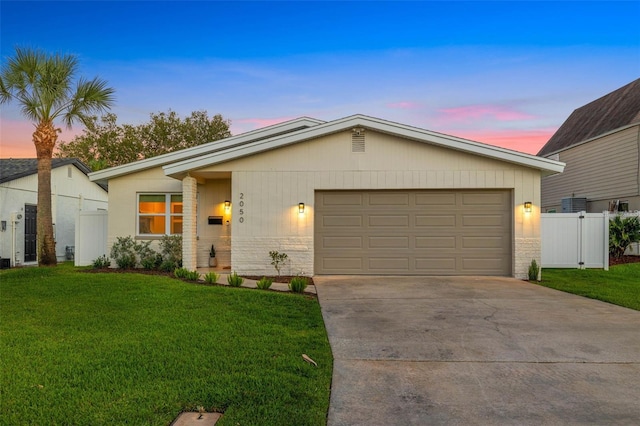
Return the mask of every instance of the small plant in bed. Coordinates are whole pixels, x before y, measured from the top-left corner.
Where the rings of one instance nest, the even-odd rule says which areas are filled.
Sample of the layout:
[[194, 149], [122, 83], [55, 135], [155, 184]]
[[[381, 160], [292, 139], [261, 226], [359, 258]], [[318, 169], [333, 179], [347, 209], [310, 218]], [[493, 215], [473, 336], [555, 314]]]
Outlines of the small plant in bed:
[[273, 282], [273, 279], [265, 277], [263, 277], [255, 283], [258, 289], [261, 289], [266, 290], [270, 288]]
[[240, 277], [235, 271], [227, 277], [227, 279], [229, 286], [234, 287], [240, 287], [244, 281], [244, 278]]
[[183, 267], [182, 268], [178, 268], [174, 271], [174, 275], [178, 278], [190, 281], [198, 281], [200, 274], [196, 271], [190, 271]]
[[306, 288], [308, 284], [308, 281], [306, 277], [302, 276], [299, 275], [292, 278], [289, 284], [289, 288], [292, 292], [299, 293], [303, 293]]
[[214, 272], [210, 272], [204, 275], [204, 279], [205, 283], [210, 284], [216, 284], [220, 276], [216, 273]]

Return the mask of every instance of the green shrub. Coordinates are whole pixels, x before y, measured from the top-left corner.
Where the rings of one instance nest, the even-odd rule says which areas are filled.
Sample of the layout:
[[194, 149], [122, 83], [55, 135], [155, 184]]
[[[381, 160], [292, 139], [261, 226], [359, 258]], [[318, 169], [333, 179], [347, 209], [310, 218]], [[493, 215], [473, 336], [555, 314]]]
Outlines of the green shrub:
[[540, 268], [537, 263], [535, 259], [533, 259], [529, 267], [528, 272], [528, 277], [529, 281], [537, 281], [539, 276]]
[[292, 278], [289, 284], [289, 288], [292, 292], [299, 293], [303, 293], [306, 288], [308, 284], [308, 281], [306, 277], [301, 276], [297, 276]]
[[168, 260], [163, 260], [159, 266], [159, 270], [165, 272], [171, 272], [179, 268], [178, 264], [172, 261]]
[[622, 257], [629, 246], [634, 242], [640, 241], [640, 221], [637, 216], [623, 218], [617, 214], [610, 222], [609, 227], [609, 252], [611, 256], [617, 259]]
[[110, 260], [107, 256], [103, 254], [103, 255], [94, 260], [92, 264], [94, 269], [102, 269], [107, 268], [111, 265], [111, 261]]
[[280, 276], [280, 270], [282, 266], [281, 264], [283, 263], [287, 260], [288, 256], [286, 253], [280, 253], [277, 251], [270, 251], [269, 254], [272, 260], [271, 264], [273, 265], [277, 272], [277, 275]]
[[162, 256], [158, 253], [154, 252], [154, 254], [141, 258], [140, 263], [142, 267], [147, 270], [155, 270], [159, 269], [163, 261]]
[[162, 255], [163, 262], [166, 261], [172, 262], [179, 267], [183, 266], [182, 265], [182, 235], [164, 235], [159, 243], [161, 255]]
[[263, 290], [269, 289], [273, 282], [273, 279], [268, 278], [266, 277], [262, 277], [256, 284], [258, 289], [265, 289]]
[[233, 287], [240, 287], [244, 280], [243, 278], [238, 276], [236, 272], [234, 271], [233, 273], [228, 276], [227, 280], [229, 285]]
[[210, 272], [204, 275], [204, 281], [208, 284], [216, 284], [220, 276], [216, 273], [214, 272]]
[[135, 247], [136, 249], [136, 245], [131, 235], [126, 237], [117, 237], [116, 240], [111, 249], [111, 256], [114, 260], [118, 268], [125, 269], [134, 268], [137, 264]]

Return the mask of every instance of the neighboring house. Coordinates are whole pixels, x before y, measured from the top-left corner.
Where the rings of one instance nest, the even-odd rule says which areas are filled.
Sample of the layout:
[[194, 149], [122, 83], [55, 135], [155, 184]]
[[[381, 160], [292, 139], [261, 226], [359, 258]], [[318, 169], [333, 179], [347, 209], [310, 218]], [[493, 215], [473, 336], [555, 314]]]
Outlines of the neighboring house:
[[[109, 184], [108, 245], [118, 237], [131, 235], [140, 240], [156, 240], [166, 233], [183, 233], [183, 265], [189, 269], [207, 266], [210, 246], [215, 244], [220, 266], [248, 275], [274, 275], [268, 251], [285, 252], [289, 257], [284, 274], [493, 275], [525, 277], [532, 258], [540, 262], [540, 229], [539, 200], [541, 176], [562, 172], [563, 163], [362, 115], [356, 115], [328, 122], [305, 117], [187, 149], [92, 173], [91, 180]], [[531, 212], [525, 212], [524, 202], [532, 202]]]
[[640, 78], [574, 111], [540, 151], [537, 155], [567, 163], [564, 173], [542, 178], [542, 212], [562, 212], [564, 202], [564, 211], [585, 210], [589, 212], [640, 210]]
[[[36, 244], [37, 192], [38, 184], [36, 159], [0, 159], [0, 258], [10, 259], [11, 266], [37, 263]], [[62, 159], [54, 158], [52, 162], [51, 182], [52, 190], [52, 209], [57, 259], [63, 260], [71, 256], [75, 238], [75, 223], [78, 210], [88, 210], [107, 209], [108, 197], [106, 186], [91, 182], [87, 176], [90, 171], [88, 167], [77, 159]]]

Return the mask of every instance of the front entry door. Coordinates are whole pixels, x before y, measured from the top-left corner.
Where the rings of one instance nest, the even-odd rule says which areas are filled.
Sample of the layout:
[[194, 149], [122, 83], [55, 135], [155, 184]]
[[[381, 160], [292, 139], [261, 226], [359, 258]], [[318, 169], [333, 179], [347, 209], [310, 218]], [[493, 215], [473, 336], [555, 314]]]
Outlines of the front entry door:
[[37, 206], [33, 205], [25, 205], [25, 218], [24, 222], [25, 226], [24, 238], [25, 238], [24, 258], [24, 262], [31, 262], [37, 260]]

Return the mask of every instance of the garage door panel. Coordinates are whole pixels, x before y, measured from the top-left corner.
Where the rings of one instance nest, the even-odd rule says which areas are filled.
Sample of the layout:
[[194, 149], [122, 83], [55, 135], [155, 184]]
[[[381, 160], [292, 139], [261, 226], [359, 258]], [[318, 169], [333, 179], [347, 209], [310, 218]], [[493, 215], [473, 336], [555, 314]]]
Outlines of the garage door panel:
[[347, 192], [326, 193], [321, 203], [325, 206], [359, 206], [363, 205], [363, 193]]
[[409, 236], [374, 236], [368, 238], [368, 247], [373, 249], [377, 248], [398, 249], [409, 249], [410, 240]]
[[[339, 197], [333, 196], [340, 191], [317, 191], [315, 207], [315, 274], [345, 274], [511, 275], [512, 243], [512, 217], [511, 194], [509, 190], [417, 190], [383, 191], [363, 190], [359, 191], [347, 191]], [[361, 205], [355, 204], [355, 199], [363, 201]], [[333, 205], [324, 201], [327, 197]]]
[[405, 228], [409, 226], [409, 217], [406, 215], [370, 215], [368, 218], [368, 223], [370, 227], [401, 227]]
[[363, 263], [362, 262], [362, 258], [358, 257], [324, 257], [323, 260], [323, 268], [328, 270], [345, 271], [347, 270], [354, 271], [362, 270]]
[[359, 236], [350, 236], [336, 237], [332, 236], [330, 237], [323, 237], [322, 242], [322, 247], [326, 249], [332, 249], [339, 248], [352, 249], [354, 248], [359, 249], [363, 249], [363, 238]]
[[415, 227], [455, 227], [456, 223], [456, 215], [415, 215]]
[[415, 238], [415, 249], [452, 248], [456, 248], [456, 236], [437, 236], [421, 237], [419, 236]]
[[368, 259], [369, 270], [373, 272], [378, 271], [392, 271], [403, 272], [409, 269], [409, 258], [400, 258], [378, 257], [373, 257]]
[[361, 215], [327, 215], [323, 217], [322, 224], [325, 227], [337, 227], [341, 228], [350, 227], [362, 227], [363, 219]]

